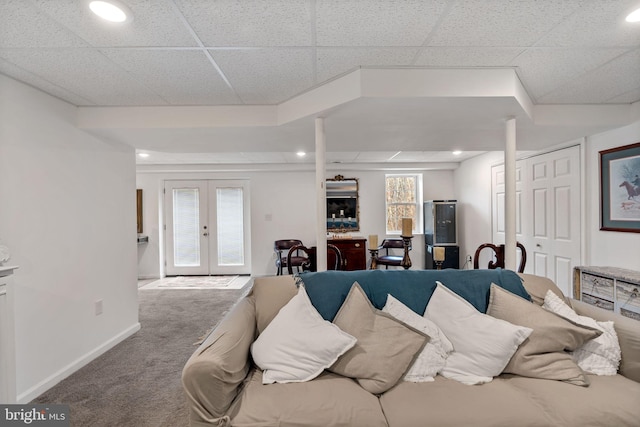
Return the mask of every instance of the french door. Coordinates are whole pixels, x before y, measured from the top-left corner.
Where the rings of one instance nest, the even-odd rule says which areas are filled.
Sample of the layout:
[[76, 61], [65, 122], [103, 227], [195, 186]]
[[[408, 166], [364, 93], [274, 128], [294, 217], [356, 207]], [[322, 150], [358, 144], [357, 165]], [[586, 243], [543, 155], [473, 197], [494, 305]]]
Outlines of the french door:
[[249, 247], [249, 235], [248, 182], [243, 180], [166, 180], [164, 190], [166, 243], [165, 248], [166, 276], [182, 275], [250, 274]]
[[[572, 294], [573, 267], [580, 265], [581, 251], [580, 146], [573, 146], [568, 148], [536, 156], [516, 162], [516, 239], [525, 246], [527, 253], [527, 261], [525, 272], [547, 277], [553, 280], [567, 296]], [[492, 167], [493, 211], [493, 243], [504, 243], [504, 165]]]

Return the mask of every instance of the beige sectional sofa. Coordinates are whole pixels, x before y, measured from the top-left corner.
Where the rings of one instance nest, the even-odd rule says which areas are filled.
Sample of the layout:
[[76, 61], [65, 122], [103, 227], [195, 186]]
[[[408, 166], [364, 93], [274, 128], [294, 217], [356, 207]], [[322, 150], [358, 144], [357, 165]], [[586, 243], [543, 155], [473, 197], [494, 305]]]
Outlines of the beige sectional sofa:
[[[255, 366], [251, 356], [251, 345], [287, 303], [298, 293], [296, 278], [291, 276], [256, 278], [250, 292], [240, 300], [193, 354], [183, 370], [183, 383], [189, 406], [190, 426], [361, 426], [365, 427], [384, 426], [396, 427], [407, 426], [506, 426], [640, 426], [640, 323], [574, 300], [567, 300], [577, 313], [602, 321], [614, 320], [622, 356], [618, 374], [606, 376], [587, 375], [589, 387], [579, 386], [565, 382], [503, 373], [486, 384], [468, 385], [438, 375], [433, 382], [416, 383], [402, 380], [383, 393], [373, 394], [367, 391], [355, 380], [326, 370], [313, 380], [307, 382], [262, 384], [262, 370]], [[439, 273], [376, 272], [339, 273], [341, 281], [367, 282], [369, 277], [385, 281], [387, 290], [409, 277], [413, 287], [423, 286], [433, 288], [436, 279], [446, 283], [449, 276], [459, 279], [461, 272], [449, 273], [445, 270]], [[524, 288], [534, 304], [541, 304], [548, 290], [563, 295], [547, 278], [522, 274]], [[326, 273], [326, 286], [330, 289], [334, 284], [333, 275]], [[488, 272], [486, 281], [496, 281]], [[477, 271], [472, 278], [485, 277]], [[314, 280], [325, 278], [322, 272]]]

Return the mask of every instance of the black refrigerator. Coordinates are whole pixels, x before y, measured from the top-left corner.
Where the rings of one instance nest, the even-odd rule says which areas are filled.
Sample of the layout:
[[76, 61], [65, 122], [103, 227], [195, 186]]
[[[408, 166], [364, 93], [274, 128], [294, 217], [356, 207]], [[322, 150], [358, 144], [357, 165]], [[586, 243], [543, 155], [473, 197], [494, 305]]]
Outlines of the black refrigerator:
[[457, 238], [457, 200], [431, 200], [424, 202], [424, 230], [425, 252], [425, 269], [437, 269], [437, 264], [434, 259], [434, 247], [444, 247], [445, 255], [441, 268], [444, 269], [448, 268], [459, 269], [460, 262], [459, 255], [459, 248]]

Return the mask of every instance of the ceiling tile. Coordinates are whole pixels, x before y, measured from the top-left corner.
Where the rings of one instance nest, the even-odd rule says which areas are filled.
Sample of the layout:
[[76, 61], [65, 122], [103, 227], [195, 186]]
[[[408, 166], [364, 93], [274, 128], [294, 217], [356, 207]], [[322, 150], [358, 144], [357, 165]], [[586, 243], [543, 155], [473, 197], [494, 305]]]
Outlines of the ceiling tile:
[[275, 48], [271, 49], [231, 50], [210, 50], [214, 59], [228, 77], [236, 92], [246, 104], [277, 104], [307, 89], [313, 85], [312, 49], [284, 48]]
[[[53, 96], [75, 105], [94, 105], [91, 101], [69, 91], [64, 88], [54, 84], [15, 65], [0, 58], [0, 72], [15, 79], [47, 93]], [[0, 57], [2, 56], [2, 51], [0, 48]]]
[[414, 57], [419, 50], [416, 48], [318, 48], [316, 53], [317, 61], [317, 78], [318, 82], [323, 82], [348, 71], [360, 66], [407, 66], [411, 65]]
[[601, 49], [587, 49], [581, 48], [577, 49], [565, 48], [554, 49], [544, 48], [533, 48], [526, 51], [513, 61], [512, 65], [517, 66], [519, 75], [532, 97], [536, 99], [568, 82], [593, 70], [625, 52], [624, 49], [605, 48]]
[[630, 88], [640, 88], [640, 48], [615, 59], [594, 71], [576, 79], [540, 98], [540, 103], [601, 103], [608, 102], [622, 95], [628, 94]]
[[446, 9], [448, 1], [442, 0], [379, 0], [373, 1], [359, 0], [355, 1], [333, 0], [317, 0], [316, 4], [317, 10], [316, 37], [318, 46], [421, 46], [437, 22], [440, 16]]
[[359, 154], [358, 152], [349, 152], [327, 151], [325, 155], [325, 159], [327, 164], [331, 164], [347, 162], [354, 162], [358, 158]]
[[25, 0], [5, 0], [0, 2], [0, 15], [1, 19], [0, 32], [0, 48], [22, 48], [45, 47], [82, 47], [88, 45], [76, 35]]
[[93, 104], [104, 105], [162, 105], [167, 103], [147, 88], [130, 77], [126, 72], [115, 65], [94, 49], [84, 49], [80, 51], [72, 49], [10, 49], [0, 51], [0, 57], [38, 76], [42, 76], [52, 84], [63, 87], [76, 94], [81, 94]]
[[536, 46], [563, 46], [580, 47], [591, 46], [602, 47], [621, 46], [634, 47], [640, 45], [640, 26], [627, 23], [623, 20], [627, 13], [640, 6], [637, 0], [609, 0], [605, 1], [594, 1], [584, 2], [576, 12], [539, 41]]
[[310, 46], [312, 41], [311, 26], [311, 20], [312, 12], [309, 0], [258, 0], [249, 2], [245, 0], [221, 0], [214, 2], [207, 0], [174, 0], [198, 36], [207, 47], [227, 46]]
[[640, 87], [629, 91], [620, 95], [607, 100], [610, 103], [632, 103], [640, 100]]
[[387, 162], [399, 152], [397, 151], [363, 151], [355, 154], [357, 154], [356, 162], [372, 163]]
[[467, 67], [476, 66], [491, 67], [508, 65], [510, 61], [522, 51], [522, 48], [500, 47], [426, 47], [421, 50], [414, 64], [420, 66], [443, 67]]
[[429, 42], [429, 46], [492, 46], [496, 47], [519, 46], [530, 46], [543, 36], [574, 11], [583, 0], [543, 1], [467, 0], [463, 0], [454, 4]]
[[86, 41], [94, 47], [133, 46], [198, 46], [186, 27], [182, 22], [171, 4], [171, 0], [129, 0], [125, 2], [133, 14], [133, 20], [120, 24], [109, 23], [96, 16], [88, 7], [87, 2], [75, 0], [34, 0], [40, 10], [66, 26], [73, 32]]
[[160, 96], [170, 104], [177, 105], [207, 105], [236, 104], [240, 102], [239, 98], [227, 85], [202, 51], [197, 50], [100, 49], [102, 53], [117, 64]]

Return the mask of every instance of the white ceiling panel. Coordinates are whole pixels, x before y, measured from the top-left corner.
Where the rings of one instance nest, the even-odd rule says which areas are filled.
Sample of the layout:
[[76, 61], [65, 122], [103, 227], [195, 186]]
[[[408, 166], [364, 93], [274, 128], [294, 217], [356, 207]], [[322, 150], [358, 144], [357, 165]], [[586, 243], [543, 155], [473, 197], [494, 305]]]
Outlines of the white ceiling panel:
[[174, 0], [206, 47], [228, 46], [310, 46], [312, 41], [311, 18], [313, 11], [310, 5], [310, 0], [257, 0], [253, 1], [239, 0], [221, 0], [214, 2], [207, 0]]
[[237, 104], [241, 102], [239, 98], [214, 69], [205, 54], [199, 50], [164, 50], [118, 49], [101, 49], [102, 53], [129, 73], [168, 103], [172, 105], [198, 105]]
[[[0, 59], [0, 73], [4, 74], [56, 97], [76, 105], [92, 105], [91, 101], [75, 94], [62, 87], [45, 80], [39, 76], [33, 74], [1, 58]], [[2, 51], [0, 48], [0, 58], [2, 55]]]
[[634, 102], [640, 98], [640, 87], [634, 90], [630, 90], [625, 93], [610, 99], [609, 102], [612, 103], [629, 104]]
[[445, 12], [448, 2], [443, 0], [381, 0], [374, 1], [358, 0], [354, 1], [334, 0], [317, 0], [317, 18], [316, 29], [318, 46], [421, 46], [437, 22], [441, 14]]
[[316, 53], [317, 69], [317, 78], [318, 82], [323, 82], [358, 67], [365, 66], [410, 66], [419, 49], [416, 48], [318, 48]]
[[569, 97], [577, 103], [592, 104], [598, 103], [608, 96], [609, 101], [627, 93], [632, 89], [640, 88], [640, 48], [632, 52], [619, 57], [603, 66], [568, 83], [562, 87], [540, 98], [540, 102], [547, 103], [560, 103]]
[[29, 1], [21, 0], [5, 0], [0, 2], [0, 39], [0, 48], [23, 48], [46, 47], [83, 47], [88, 45], [84, 41], [63, 25], [55, 21], [32, 5]]
[[508, 65], [517, 55], [523, 51], [523, 48], [501, 47], [426, 47], [421, 50], [413, 65], [421, 66], [440, 67], [498, 67]]
[[211, 50], [211, 54], [226, 75], [240, 97], [247, 104], [274, 104], [279, 103], [309, 88], [315, 84], [313, 77], [313, 55], [311, 49], [285, 48], [272, 48], [270, 49], [231, 50]]
[[634, 9], [640, 7], [638, 0], [597, 0], [593, 1], [585, 1], [575, 13], [538, 41], [537, 46], [605, 47], [618, 46], [637, 47], [640, 43], [640, 26], [629, 25], [624, 22], [626, 15]]
[[625, 53], [624, 49], [607, 48], [597, 49], [571, 48], [545, 49], [534, 48], [526, 50], [511, 63], [518, 67], [518, 71], [521, 78], [525, 83], [531, 97], [537, 99], [570, 81], [578, 76], [582, 76], [613, 59]]
[[531, 46], [539, 39], [577, 9], [584, 0], [538, 1], [470, 0], [464, 0], [455, 3], [428, 44], [434, 46], [492, 46], [496, 47], [515, 46]]
[[134, 79], [125, 71], [115, 65], [94, 49], [84, 49], [80, 51], [66, 48], [50, 50], [29, 49], [25, 50], [21, 49], [0, 50], [1, 57], [34, 74], [46, 79], [53, 84], [63, 87], [75, 94], [82, 94], [83, 98], [89, 99], [93, 104], [110, 105], [161, 105], [165, 103], [162, 99]]
[[[504, 116], [517, 116], [518, 149], [536, 150], [605, 129], [625, 114], [613, 114], [603, 105], [604, 118], [576, 126], [542, 126], [532, 121], [514, 97], [455, 97], [361, 98], [345, 103], [332, 104], [329, 98], [340, 99], [335, 89], [358, 80], [353, 76], [326, 87], [320, 86], [358, 68], [386, 68], [385, 76], [398, 72], [392, 68], [464, 68], [485, 75], [487, 68], [513, 68], [535, 104], [629, 104], [640, 101], [640, 25], [623, 22], [624, 15], [640, 5], [640, 0], [171, 0], [119, 0], [133, 11], [133, 19], [122, 24], [106, 24], [89, 12], [86, 0], [0, 0], [0, 72], [77, 106], [138, 106], [161, 105], [174, 107], [203, 105], [278, 104], [304, 93], [296, 102], [310, 113], [286, 125], [267, 127], [132, 128], [114, 123], [90, 129], [96, 136], [167, 154], [167, 162], [180, 162], [180, 153], [186, 153], [185, 162], [268, 163], [309, 163], [314, 157], [314, 115], [324, 115], [327, 155], [332, 160], [359, 163], [410, 162], [420, 157], [456, 163], [449, 158], [452, 148], [464, 148], [465, 153], [503, 149]], [[294, 156], [299, 148], [311, 153], [303, 160]]]
[[81, 0], [34, 0], [40, 10], [66, 26], [74, 33], [95, 47], [132, 46], [196, 46], [195, 42], [185, 26], [174, 12], [171, 0], [128, 0], [124, 2], [128, 5], [132, 12], [133, 18], [131, 25], [106, 22], [92, 13], [88, 7], [88, 2]]

